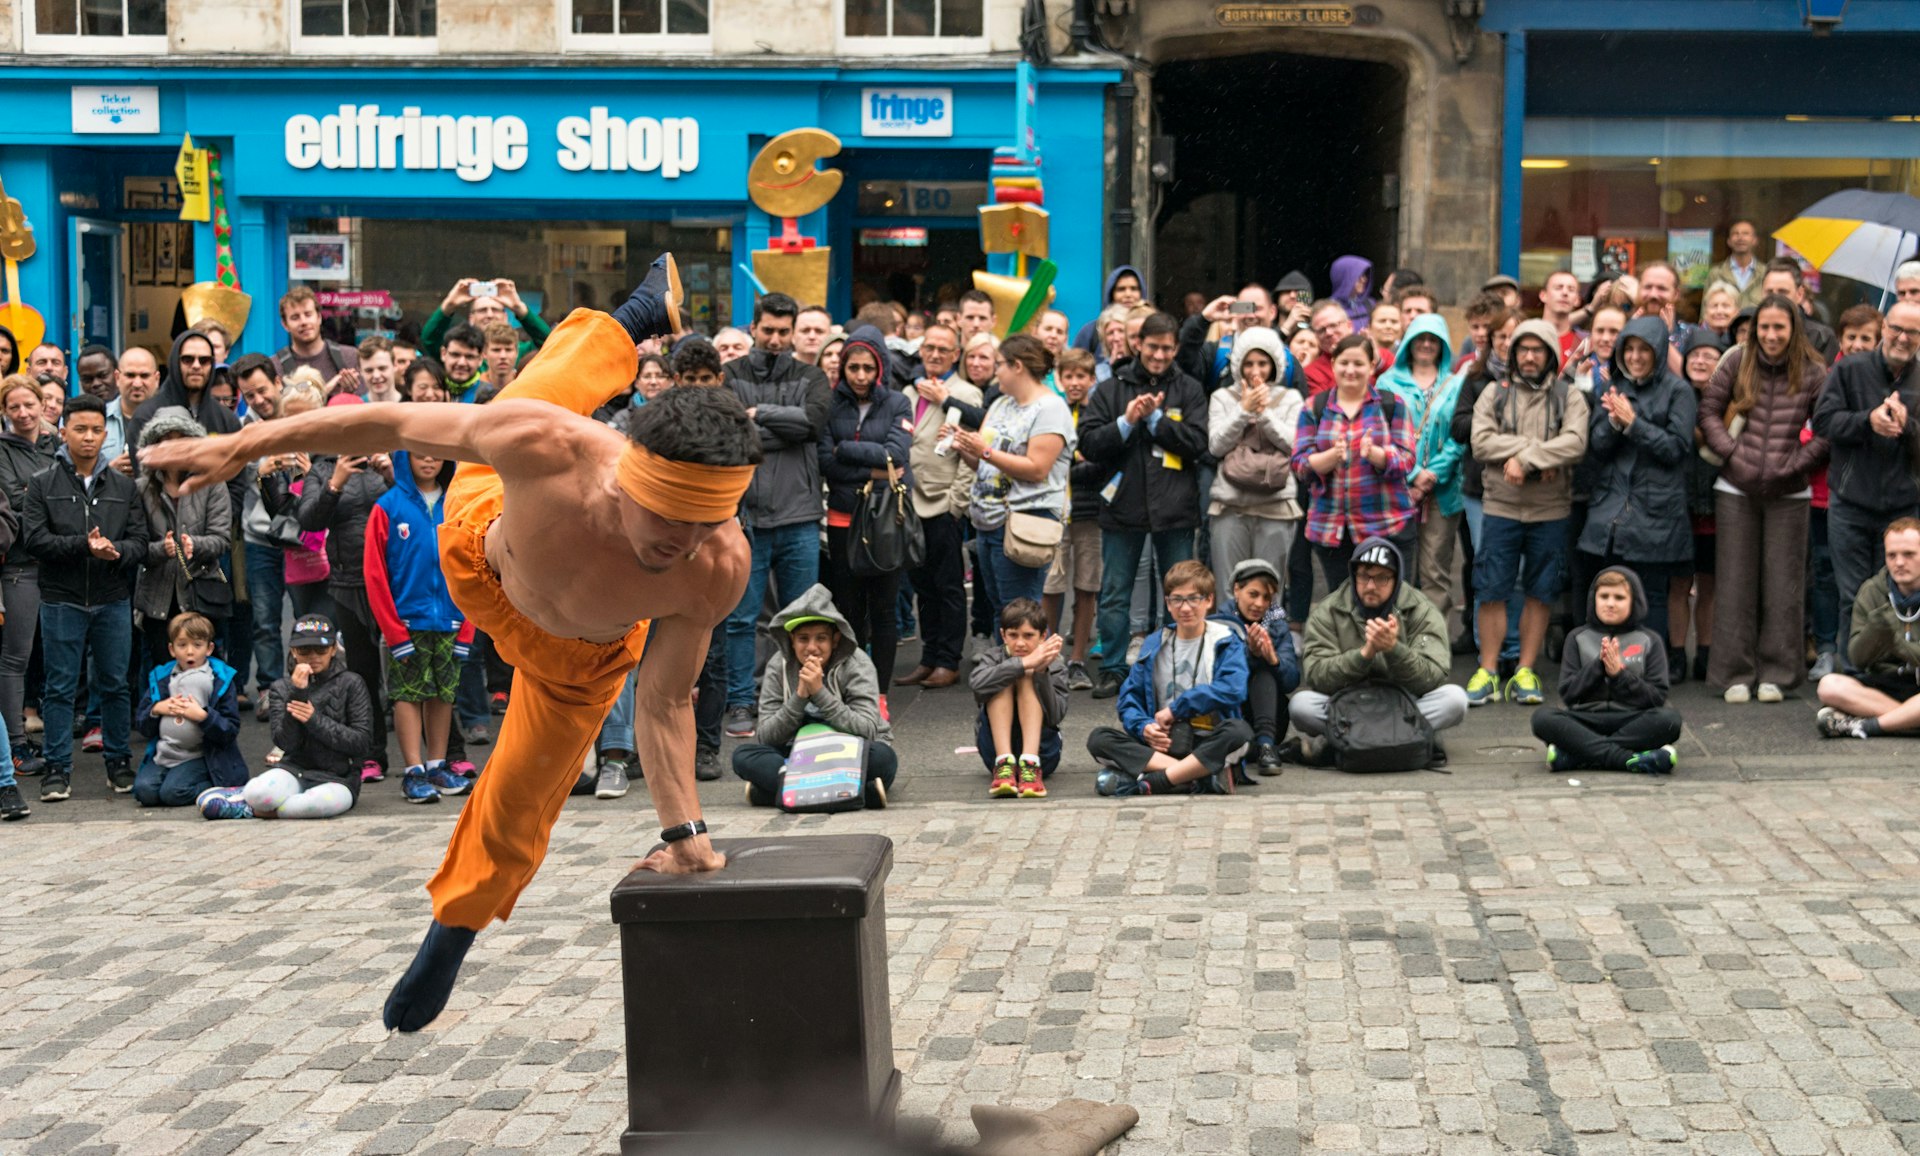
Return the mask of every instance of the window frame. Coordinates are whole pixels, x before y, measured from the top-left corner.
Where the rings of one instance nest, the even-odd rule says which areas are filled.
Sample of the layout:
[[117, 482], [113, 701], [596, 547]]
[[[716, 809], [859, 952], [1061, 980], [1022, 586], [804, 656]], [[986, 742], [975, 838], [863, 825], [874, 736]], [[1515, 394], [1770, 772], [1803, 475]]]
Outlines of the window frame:
[[[655, 32], [629, 33], [576, 33], [571, 29], [574, 0], [554, 0], [560, 49], [564, 53], [593, 53], [631, 55], [637, 52], [664, 55], [689, 55], [706, 54], [712, 51], [715, 0], [709, 0], [708, 31], [699, 34]], [[665, 24], [669, 0], [663, 0], [661, 21]]]
[[170, 52], [170, 33], [114, 36], [77, 33], [58, 33], [42, 34], [37, 31], [38, 7], [46, 0], [23, 0], [18, 4], [20, 43], [25, 53], [85, 56], [164, 55]]
[[[883, 56], [892, 55], [925, 56], [983, 53], [991, 52], [991, 38], [989, 26], [992, 14], [988, 0], [978, 0], [981, 6], [982, 32], [979, 36], [897, 36], [891, 35], [867, 36], [851, 35], [846, 32], [846, 0], [833, 0], [835, 43], [839, 53], [857, 56]], [[889, 19], [893, 0], [884, 0], [889, 6]]]
[[[434, 55], [438, 53], [438, 13], [436, 8], [436, 33], [430, 36], [364, 35], [343, 34], [338, 36], [306, 35], [302, 30], [304, 0], [287, 0], [289, 42], [292, 54], [311, 56], [404, 56], [416, 54]], [[344, 6], [348, 0], [331, 0]]]

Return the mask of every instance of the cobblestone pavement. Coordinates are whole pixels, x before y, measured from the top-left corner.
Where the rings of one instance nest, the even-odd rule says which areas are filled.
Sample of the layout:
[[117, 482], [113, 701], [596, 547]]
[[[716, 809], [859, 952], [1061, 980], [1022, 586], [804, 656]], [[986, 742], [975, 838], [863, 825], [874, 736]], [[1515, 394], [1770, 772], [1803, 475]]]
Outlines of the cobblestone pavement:
[[[1136, 1104], [1142, 1122], [1114, 1151], [1130, 1156], [1167, 1152], [1870, 1153], [1920, 1151], [1920, 803], [1910, 785], [1916, 745], [1813, 740], [1810, 702], [1731, 708], [1682, 692], [1691, 731], [1674, 781], [1544, 773], [1517, 708], [1487, 708], [1452, 738], [1455, 774], [1352, 778], [1298, 769], [1234, 799], [1115, 801], [1094, 798], [1078, 738], [1106, 713], [1077, 694], [1068, 762], [1045, 803], [985, 801], [965, 702], [951, 691], [895, 700], [905, 771], [891, 810], [799, 819], [746, 808], [733, 781], [705, 788], [719, 834], [883, 832], [898, 844], [888, 900], [896, 1060], [906, 1079], [902, 1112], [964, 1142], [972, 1102], [1043, 1106], [1068, 1094]], [[606, 893], [656, 829], [642, 790], [614, 803], [575, 800], [514, 920], [481, 936], [448, 1012], [426, 1033], [387, 1036], [378, 1009], [429, 917], [421, 884], [439, 858], [457, 806], [405, 808], [390, 780], [350, 816], [324, 823], [206, 823], [185, 812], [141, 813], [98, 783], [98, 763], [83, 760], [75, 798], [0, 829], [11, 882], [0, 915], [0, 1154], [614, 1152], [625, 1119], [621, 989]]]

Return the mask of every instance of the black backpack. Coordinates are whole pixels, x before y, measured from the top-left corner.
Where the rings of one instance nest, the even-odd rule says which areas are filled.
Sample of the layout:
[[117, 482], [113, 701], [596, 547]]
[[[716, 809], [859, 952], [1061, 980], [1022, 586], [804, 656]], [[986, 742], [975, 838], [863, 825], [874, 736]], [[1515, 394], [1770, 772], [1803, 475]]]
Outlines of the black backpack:
[[1419, 710], [1416, 699], [1401, 687], [1379, 682], [1363, 682], [1346, 687], [1330, 696], [1325, 734], [1335, 769], [1356, 773], [1416, 771], [1427, 767], [1436, 754], [1433, 728]]

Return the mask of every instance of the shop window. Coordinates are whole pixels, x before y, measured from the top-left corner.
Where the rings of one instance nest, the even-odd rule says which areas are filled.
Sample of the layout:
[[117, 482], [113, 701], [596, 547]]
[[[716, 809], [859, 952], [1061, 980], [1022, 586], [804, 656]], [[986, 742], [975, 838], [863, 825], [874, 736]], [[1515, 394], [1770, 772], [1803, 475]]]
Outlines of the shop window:
[[[608, 310], [623, 302], [659, 252], [670, 251], [676, 255], [687, 297], [685, 304], [693, 328], [709, 334], [731, 321], [733, 295], [732, 220], [682, 218], [670, 221], [495, 221], [491, 220], [343, 218], [330, 216], [288, 220], [288, 231], [310, 243], [338, 235], [351, 255], [346, 280], [313, 279], [330, 338], [355, 342], [371, 334], [416, 334], [456, 282], [464, 278], [510, 278], [515, 294], [533, 311], [555, 325], [575, 307]], [[294, 279], [318, 277], [294, 271]]]
[[948, 52], [985, 48], [984, 0], [843, 0], [842, 46], [851, 52], [863, 51], [892, 54], [904, 51]]
[[[1552, 271], [1568, 268], [1585, 282], [1601, 269], [1617, 267], [1633, 274], [1654, 260], [1673, 264], [1681, 272], [1682, 318], [1697, 319], [1711, 265], [1728, 258], [1727, 231], [1736, 220], [1751, 221], [1759, 234], [1758, 263], [1787, 254], [1770, 234], [1824, 196], [1848, 188], [1920, 193], [1920, 164], [1911, 160], [1863, 157], [1646, 155], [1626, 156], [1543, 154], [1523, 159], [1520, 278], [1531, 301]], [[1809, 270], [1808, 288], [1828, 321], [1855, 302], [1879, 303], [1881, 287]]]
[[639, 46], [651, 51], [705, 51], [709, 46], [709, 0], [566, 0], [559, 7], [565, 22], [562, 31], [563, 47], [580, 50], [630, 50]]
[[34, 0], [29, 23], [28, 47], [35, 50], [80, 52], [84, 53], [159, 52], [166, 51], [167, 21], [166, 0]]
[[436, 0], [297, 0], [297, 47], [306, 51], [396, 53], [418, 51], [436, 35]]

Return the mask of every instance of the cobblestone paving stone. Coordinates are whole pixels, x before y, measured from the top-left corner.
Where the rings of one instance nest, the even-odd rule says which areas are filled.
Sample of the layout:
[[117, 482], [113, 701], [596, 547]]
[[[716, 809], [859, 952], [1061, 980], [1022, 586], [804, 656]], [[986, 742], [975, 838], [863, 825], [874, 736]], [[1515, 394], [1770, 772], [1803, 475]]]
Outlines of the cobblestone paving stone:
[[[1838, 778], [1820, 781], [1510, 788], [1395, 789], [1189, 801], [1056, 798], [1044, 804], [911, 804], [824, 820], [720, 809], [725, 834], [879, 831], [898, 844], [888, 900], [896, 1062], [905, 1075], [902, 1111], [964, 1141], [972, 1102], [1041, 1106], [1068, 1095], [1136, 1104], [1142, 1121], [1115, 1153], [1875, 1153], [1920, 1149], [1920, 806], [1904, 779]], [[421, 882], [438, 860], [453, 814], [366, 815], [320, 824], [101, 821], [7, 828], [10, 902], [0, 917], [0, 1154], [615, 1152], [625, 1117], [621, 992], [605, 894], [650, 828], [645, 815], [569, 812], [557, 829], [548, 863], [509, 924], [481, 936], [447, 1014], [427, 1033], [387, 1036], [378, 1009], [428, 916]]]

